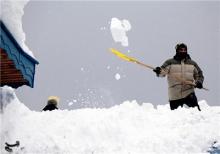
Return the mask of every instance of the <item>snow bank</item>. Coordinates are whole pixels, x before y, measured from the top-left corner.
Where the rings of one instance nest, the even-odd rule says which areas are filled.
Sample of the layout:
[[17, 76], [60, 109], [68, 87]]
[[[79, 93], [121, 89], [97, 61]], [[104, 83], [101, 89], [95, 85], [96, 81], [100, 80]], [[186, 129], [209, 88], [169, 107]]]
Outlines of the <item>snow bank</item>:
[[215, 142], [215, 146], [219, 146], [220, 138], [220, 107], [209, 107], [205, 101], [200, 102], [202, 111], [200, 113], [196, 108], [187, 109], [183, 107], [171, 112], [168, 105], [162, 105], [155, 107], [149, 103], [144, 103], [140, 105], [135, 101], [131, 102], [127, 101], [117, 106], [107, 109], [82, 109], [67, 111], [69, 110], [60, 110], [41, 112], [31, 111], [15, 97], [4, 109], [4, 112], [0, 114], [2, 120], [1, 129], [1, 135], [2, 141], [1, 145], [2, 153], [4, 153], [4, 142], [14, 142], [18, 139], [21, 144], [19, 148], [14, 149], [20, 153], [30, 154], [40, 154], [45, 153], [49, 154], [60, 153], [87, 154], [120, 154], [167, 153], [206, 153], [210, 146]]
[[25, 43], [25, 34], [22, 27], [22, 17], [24, 13], [24, 8], [26, 4], [27, 4], [29, 0], [16, 0], [1, 0], [1, 9], [0, 13], [1, 19], [7, 27], [12, 34], [15, 39], [24, 51], [31, 56], [34, 57], [33, 53], [32, 52]]
[[112, 36], [115, 42], [121, 42], [121, 45], [124, 46], [128, 46], [128, 37], [126, 36], [126, 32], [131, 30], [131, 25], [128, 20], [120, 20], [117, 18], [113, 18], [112, 17], [111, 22], [110, 28]]

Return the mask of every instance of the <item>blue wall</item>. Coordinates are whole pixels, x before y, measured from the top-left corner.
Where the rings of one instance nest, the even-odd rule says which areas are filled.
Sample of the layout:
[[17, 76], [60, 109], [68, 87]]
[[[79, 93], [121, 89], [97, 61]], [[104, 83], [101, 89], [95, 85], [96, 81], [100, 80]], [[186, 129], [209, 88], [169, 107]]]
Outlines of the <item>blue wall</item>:
[[1, 20], [0, 39], [1, 37], [0, 48], [1, 48], [5, 50], [8, 56], [14, 63], [17, 69], [20, 70], [24, 78], [29, 82], [29, 86], [33, 88], [34, 84], [35, 66], [35, 65], [40, 63], [30, 56], [25, 52], [22, 49], [18, 44], [12, 35], [8, 30], [2, 21]]

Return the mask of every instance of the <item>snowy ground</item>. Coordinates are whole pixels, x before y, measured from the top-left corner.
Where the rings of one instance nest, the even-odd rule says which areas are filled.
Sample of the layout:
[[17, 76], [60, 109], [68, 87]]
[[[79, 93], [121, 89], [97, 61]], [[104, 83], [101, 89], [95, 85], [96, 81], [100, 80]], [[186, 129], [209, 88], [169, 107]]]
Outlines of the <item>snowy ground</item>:
[[[66, 153], [73, 154], [135, 154], [158, 153], [175, 153], [179, 154], [184, 153], [207, 153], [211, 146], [220, 148], [220, 107], [209, 107], [205, 101], [200, 101], [201, 113], [196, 109], [191, 109], [181, 108], [174, 111], [170, 111], [168, 104], [155, 107], [149, 103], [144, 103], [141, 105], [134, 101], [130, 102], [125, 102], [120, 105], [107, 109], [92, 109], [64, 110], [60, 110], [49, 112], [38, 112], [29, 110], [24, 104], [20, 103], [13, 92], [12, 94], [13, 98], [0, 115], [1, 121], [1, 153], [7, 153], [4, 149], [4, 142], [14, 143], [18, 139], [21, 144], [19, 148], [15, 148], [14, 152], [29, 154], [62, 154]], [[1, 91], [2, 96], [7, 95], [14, 91], [7, 89], [6, 93]], [[3, 101], [7, 101], [3, 96]]]

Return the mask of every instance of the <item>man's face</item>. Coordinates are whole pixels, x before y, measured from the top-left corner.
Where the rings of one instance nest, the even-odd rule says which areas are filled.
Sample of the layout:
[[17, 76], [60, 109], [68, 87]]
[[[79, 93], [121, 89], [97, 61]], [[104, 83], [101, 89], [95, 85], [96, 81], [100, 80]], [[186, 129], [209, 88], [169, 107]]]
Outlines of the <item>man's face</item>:
[[182, 47], [184, 48], [181, 48], [177, 51], [181, 53], [186, 53], [187, 52], [186, 48]]
[[179, 48], [177, 52], [177, 55], [181, 60], [186, 58], [187, 54], [187, 49], [184, 47], [180, 48]]

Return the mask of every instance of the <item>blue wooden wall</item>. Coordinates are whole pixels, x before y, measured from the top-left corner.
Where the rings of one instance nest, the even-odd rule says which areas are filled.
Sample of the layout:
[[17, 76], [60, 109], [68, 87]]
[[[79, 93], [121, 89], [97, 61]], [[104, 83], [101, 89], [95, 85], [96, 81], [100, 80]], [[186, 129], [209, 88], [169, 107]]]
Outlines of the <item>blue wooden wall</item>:
[[0, 44], [0, 48], [4, 49], [7, 53], [8, 57], [13, 61], [16, 67], [16, 69], [20, 70], [24, 78], [29, 82], [29, 86], [33, 88], [34, 84], [35, 69], [35, 65], [38, 64], [39, 64], [38, 61], [33, 58], [25, 52], [23, 50], [16, 41], [12, 35], [6, 27], [2, 21], [0, 21], [1, 25], [0, 30], [0, 40], [1, 40]]

